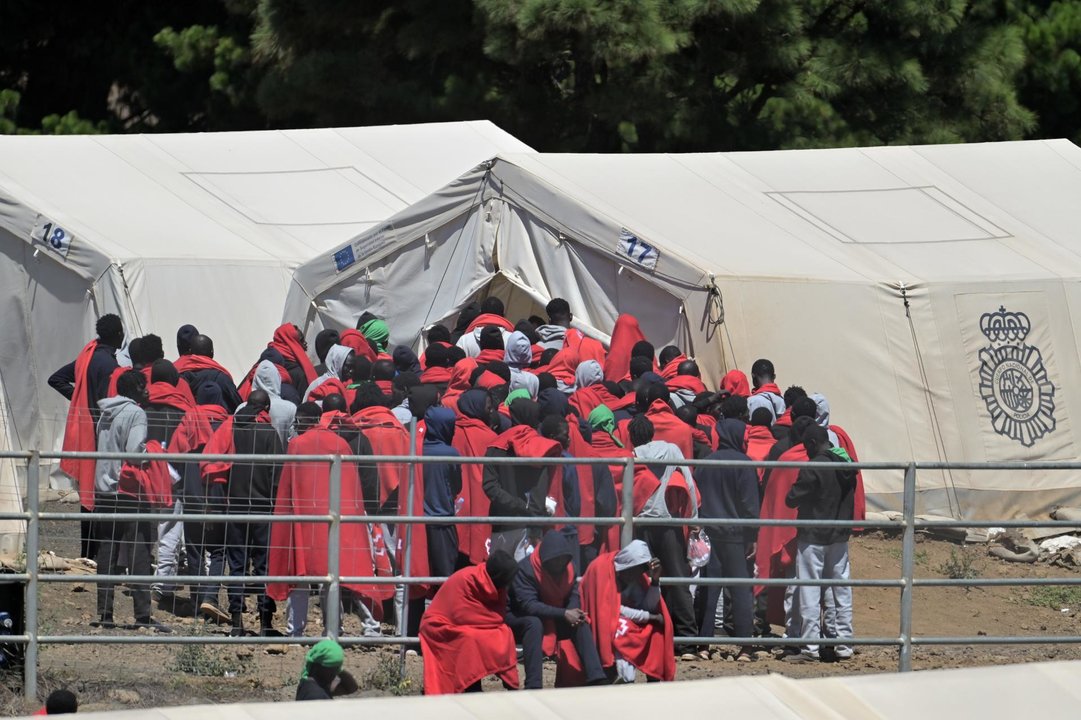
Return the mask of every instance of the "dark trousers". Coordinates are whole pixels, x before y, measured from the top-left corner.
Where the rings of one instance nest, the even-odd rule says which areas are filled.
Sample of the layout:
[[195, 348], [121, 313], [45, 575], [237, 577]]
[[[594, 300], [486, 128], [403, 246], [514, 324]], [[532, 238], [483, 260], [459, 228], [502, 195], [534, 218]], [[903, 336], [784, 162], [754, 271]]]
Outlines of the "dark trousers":
[[[450, 525], [429, 525], [424, 528], [426, 535], [430, 575], [435, 576], [450, 576], [457, 570], [459, 543], [456, 528]], [[424, 598], [409, 600], [409, 608], [407, 632], [410, 636], [417, 636], [425, 608], [426, 602]], [[414, 532], [420, 529], [414, 526]]]
[[[746, 557], [746, 546], [742, 541], [730, 542], [723, 541], [719, 536], [709, 532], [712, 550], [704, 575], [710, 578], [750, 578]], [[753, 632], [753, 589], [749, 586], [728, 586], [728, 591], [731, 599], [734, 634], [740, 637], [751, 637]], [[715, 633], [715, 614], [718, 600], [725, 587], [718, 585], [701, 586], [699, 593], [703, 600], [699, 604], [699, 634], [704, 637], [713, 637]]]
[[[267, 574], [270, 530], [269, 523], [230, 523], [226, 528], [225, 551], [231, 577], [237, 578], [249, 575], [262, 576]], [[230, 614], [244, 611], [244, 596], [251, 594], [259, 594], [258, 607], [259, 612], [267, 610], [274, 611], [276, 604], [265, 595], [265, 583], [243, 585], [230, 583], [227, 591]]]
[[456, 528], [451, 525], [430, 525], [425, 527], [430, 571], [433, 576], [448, 576], [454, 573], [456, 566], [459, 547], [459, 542]]
[[[188, 563], [189, 572], [200, 577], [220, 578], [224, 575], [225, 559], [225, 526], [221, 523], [195, 523], [185, 522], [185, 546]], [[191, 588], [192, 599], [197, 606], [205, 602], [217, 602], [221, 586], [220, 580], [210, 582], [200, 583]], [[209, 566], [205, 560], [209, 554]]]
[[599, 555], [600, 547], [604, 540], [604, 535], [598, 530], [593, 542], [589, 544], [583, 544], [579, 546], [581, 565], [579, 574], [583, 574], [590, 565]]
[[[149, 519], [145, 521], [131, 522], [95, 521], [98, 543], [98, 573], [102, 575], [118, 574], [120, 566], [119, 560], [122, 550], [126, 551], [128, 565], [131, 575], [152, 575], [151, 560], [151, 549], [156, 540], [156, 523]], [[95, 499], [96, 510], [101, 513], [151, 513], [150, 507], [132, 498], [100, 495]], [[135, 622], [147, 622], [151, 616], [151, 603], [150, 584], [131, 584]], [[99, 617], [112, 619], [113, 614], [115, 583], [98, 581], [97, 586], [97, 609]]]
[[[659, 558], [664, 576], [685, 578], [690, 577], [690, 570], [686, 557], [686, 545], [682, 528], [654, 526], [641, 529], [637, 534], [646, 542], [654, 556]], [[673, 622], [675, 636], [696, 636], [697, 626], [693, 602], [689, 587], [685, 585], [661, 585], [661, 592]], [[679, 653], [682, 649], [677, 644], [676, 648]]]
[[[523, 646], [523, 663], [526, 675], [524, 689], [540, 689], [543, 685], [543, 647], [544, 625], [540, 618], [533, 616], [519, 616], [509, 613], [505, 617], [505, 622], [512, 630], [517, 641]], [[587, 683], [600, 682], [606, 678], [589, 623], [585, 623], [573, 628], [563, 620], [555, 620], [557, 640], [571, 639], [581, 661]]]
[[81, 540], [80, 547], [80, 556], [95, 561], [98, 550], [98, 534], [92, 512], [84, 507], [80, 507], [80, 512], [86, 515], [86, 519], [80, 521]]

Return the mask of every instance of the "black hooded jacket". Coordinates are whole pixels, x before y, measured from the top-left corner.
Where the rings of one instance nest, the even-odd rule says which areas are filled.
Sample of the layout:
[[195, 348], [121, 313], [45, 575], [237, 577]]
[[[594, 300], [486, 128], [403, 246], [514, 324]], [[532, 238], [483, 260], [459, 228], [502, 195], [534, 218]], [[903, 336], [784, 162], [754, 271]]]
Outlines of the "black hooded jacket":
[[[786, 505], [798, 509], [798, 520], [854, 520], [854, 495], [857, 471], [848, 466], [848, 461], [829, 451], [815, 456], [811, 461], [834, 463], [836, 468], [804, 468], [799, 471], [798, 478], [786, 497]], [[847, 541], [851, 535], [851, 528], [808, 528], [800, 527], [797, 531], [797, 540], [811, 544], [826, 545]]]
[[272, 424], [256, 421], [258, 413], [252, 406], [247, 405], [234, 415], [233, 438], [237, 458], [233, 463], [229, 474], [228, 491], [230, 510], [241, 513], [270, 514], [273, 510], [283, 464], [270, 462], [262, 463], [244, 462], [240, 456], [257, 454], [280, 455], [285, 452], [278, 434]]
[[[734, 519], [754, 519], [759, 517], [760, 502], [757, 472], [752, 467], [702, 467], [695, 470], [695, 479], [701, 503], [699, 514], [701, 518]], [[747, 461], [751, 459], [742, 451], [746, 425], [739, 420], [723, 419], [717, 424], [718, 450], [709, 456], [708, 460], [735, 460]], [[712, 542], [728, 542], [745, 543], [754, 542], [759, 529], [753, 525], [744, 528], [732, 527], [707, 527], [707, 532]]]
[[[509, 595], [509, 605], [512, 614], [519, 616], [534, 616], [543, 619], [562, 620], [566, 610], [580, 608], [580, 595], [577, 579], [573, 585], [565, 607], [557, 607], [544, 603], [540, 596], [540, 584], [534, 573], [530, 556], [519, 562], [519, 571], [511, 585]], [[538, 550], [542, 563], [559, 556], [573, 557], [573, 551], [569, 541], [561, 532], [553, 531], [545, 534]]]

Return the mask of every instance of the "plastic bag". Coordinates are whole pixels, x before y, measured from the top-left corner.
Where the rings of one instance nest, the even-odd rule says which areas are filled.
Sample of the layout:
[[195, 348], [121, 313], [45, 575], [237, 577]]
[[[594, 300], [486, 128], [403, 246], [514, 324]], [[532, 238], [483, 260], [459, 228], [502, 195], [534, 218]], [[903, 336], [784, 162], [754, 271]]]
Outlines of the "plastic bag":
[[699, 569], [703, 568], [708, 564], [712, 549], [708, 535], [704, 531], [698, 530], [694, 530], [690, 535], [688, 540], [687, 559], [692, 569]]

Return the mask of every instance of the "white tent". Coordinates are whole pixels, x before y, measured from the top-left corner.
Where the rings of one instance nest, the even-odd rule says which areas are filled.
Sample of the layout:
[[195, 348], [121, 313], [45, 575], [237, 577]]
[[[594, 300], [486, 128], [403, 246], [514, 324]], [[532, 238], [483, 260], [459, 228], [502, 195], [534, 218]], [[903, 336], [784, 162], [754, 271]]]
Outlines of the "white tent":
[[[395, 342], [416, 343], [422, 327], [452, 318], [471, 297], [492, 292], [508, 298], [512, 320], [557, 296], [567, 298], [580, 325], [603, 341], [619, 313], [633, 313], [658, 349], [672, 341], [694, 354], [713, 381], [730, 368], [748, 369], [758, 356], [774, 360], [782, 387], [796, 383], [830, 398], [834, 422], [849, 430], [864, 460], [1018, 461], [1072, 459], [1079, 439], [1070, 417], [1081, 412], [1079, 345], [1071, 307], [1080, 301], [1081, 149], [1062, 140], [972, 145], [681, 155], [502, 155], [345, 245], [298, 268], [285, 313], [311, 327], [349, 325], [364, 308], [389, 318]], [[919, 474], [921, 511], [973, 518], [1046, 514], [1053, 506], [1080, 504], [1081, 474], [1068, 472], [928, 471]], [[901, 472], [867, 475], [870, 506], [895, 509], [900, 505]]]
[[341, 243], [431, 193], [477, 163], [499, 152], [530, 152], [529, 148], [487, 121], [421, 125], [230, 133], [122, 136], [0, 137], [0, 324], [6, 339], [0, 347], [0, 426], [9, 432], [1, 440], [16, 449], [52, 448], [62, 434], [67, 402], [45, 384], [50, 373], [74, 357], [93, 334], [94, 318], [109, 311], [121, 314], [129, 336], [154, 332], [162, 336], [169, 354], [177, 327], [190, 322], [215, 340], [216, 358], [237, 376], [247, 371], [276, 328], [294, 267], [312, 256]]

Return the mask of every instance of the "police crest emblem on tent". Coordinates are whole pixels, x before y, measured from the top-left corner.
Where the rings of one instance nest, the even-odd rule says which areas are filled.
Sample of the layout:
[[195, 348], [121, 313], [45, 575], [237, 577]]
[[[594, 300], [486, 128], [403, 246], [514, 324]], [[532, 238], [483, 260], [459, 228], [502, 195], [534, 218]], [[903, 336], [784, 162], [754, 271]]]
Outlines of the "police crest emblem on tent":
[[1039, 349], [1024, 343], [1031, 329], [1030, 318], [1023, 312], [1010, 312], [1000, 306], [998, 312], [982, 314], [979, 328], [991, 344], [980, 350], [979, 389], [991, 418], [993, 428], [998, 433], [1030, 447], [1038, 440], [1055, 429], [1054, 404], [1055, 387], [1050, 380]]

